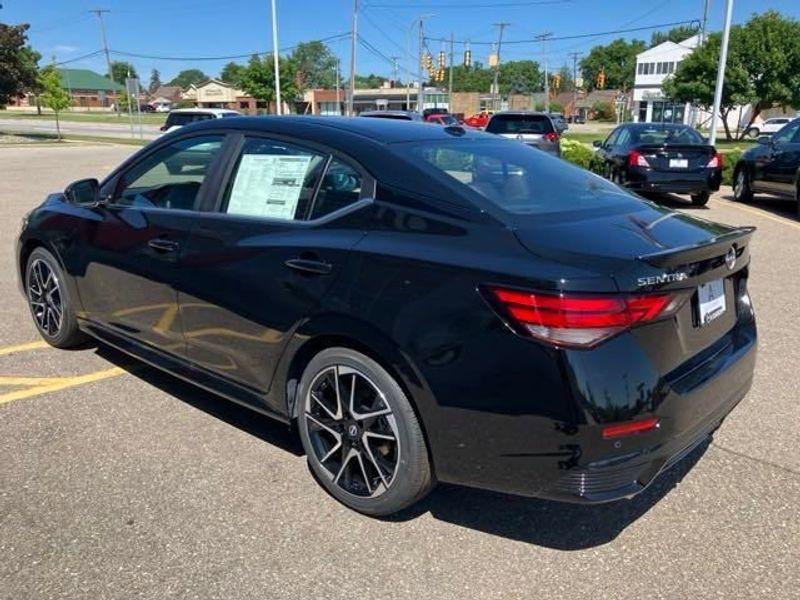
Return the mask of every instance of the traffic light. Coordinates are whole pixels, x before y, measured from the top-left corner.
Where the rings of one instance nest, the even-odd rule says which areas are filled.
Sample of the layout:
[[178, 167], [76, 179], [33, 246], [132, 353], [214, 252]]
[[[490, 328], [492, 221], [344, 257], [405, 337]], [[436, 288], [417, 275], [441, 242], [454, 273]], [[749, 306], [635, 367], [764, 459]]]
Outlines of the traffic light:
[[472, 61], [472, 55], [471, 50], [468, 49], [464, 51], [463, 66], [467, 68], [471, 67]]
[[553, 87], [556, 91], [560, 89], [561, 81], [561, 75], [557, 73], [557, 74], [553, 75]]
[[605, 87], [606, 77], [604, 70], [604, 68], [600, 68], [602, 69], [598, 72], [596, 79], [596, 86], [598, 89], [602, 89]]
[[444, 51], [440, 51], [438, 55], [438, 66], [443, 69], [446, 65], [446, 55]]

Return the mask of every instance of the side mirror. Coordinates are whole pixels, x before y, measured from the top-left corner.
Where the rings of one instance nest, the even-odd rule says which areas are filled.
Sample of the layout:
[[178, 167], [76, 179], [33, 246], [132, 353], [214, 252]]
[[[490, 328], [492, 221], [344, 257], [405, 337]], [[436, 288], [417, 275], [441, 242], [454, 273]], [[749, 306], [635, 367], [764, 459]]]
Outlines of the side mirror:
[[95, 204], [99, 202], [99, 183], [97, 179], [91, 178], [78, 180], [71, 183], [66, 187], [64, 194], [69, 202], [75, 204]]
[[769, 136], [759, 136], [757, 139], [757, 143], [763, 145], [769, 145], [771, 142], [772, 138]]
[[594, 140], [592, 143], [593, 147], [597, 148], [601, 148], [603, 144], [604, 143], [600, 140]]
[[159, 131], [163, 132], [167, 131], [168, 128], [166, 124], [163, 124], [159, 129]]

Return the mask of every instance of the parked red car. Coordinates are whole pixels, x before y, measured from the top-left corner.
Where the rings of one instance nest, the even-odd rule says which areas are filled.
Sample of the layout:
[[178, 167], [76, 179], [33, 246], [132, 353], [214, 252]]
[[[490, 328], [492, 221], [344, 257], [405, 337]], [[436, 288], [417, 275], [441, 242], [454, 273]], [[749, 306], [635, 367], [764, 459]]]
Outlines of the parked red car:
[[435, 124], [443, 126], [452, 126], [461, 124], [457, 118], [450, 114], [430, 114], [425, 119], [426, 122]]
[[481, 129], [485, 128], [487, 124], [493, 113], [493, 111], [482, 111], [471, 116], [465, 119], [463, 123], [470, 127]]

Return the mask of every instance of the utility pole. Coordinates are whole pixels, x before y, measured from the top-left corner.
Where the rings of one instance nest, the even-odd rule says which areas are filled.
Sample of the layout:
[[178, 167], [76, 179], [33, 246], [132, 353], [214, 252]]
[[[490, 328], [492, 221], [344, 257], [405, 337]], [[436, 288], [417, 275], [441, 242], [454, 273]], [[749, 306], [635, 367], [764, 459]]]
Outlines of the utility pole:
[[499, 29], [498, 33], [498, 37], [496, 57], [496, 64], [494, 70], [494, 74], [492, 88], [492, 102], [494, 110], [499, 110], [498, 102], [499, 92], [499, 85], [498, 81], [499, 77], [500, 60], [501, 52], [502, 38], [504, 29], [512, 23], [500, 22], [498, 23], [492, 24]]
[[454, 35], [451, 31], [450, 46], [449, 71], [448, 90], [448, 112], [453, 113], [453, 100], [452, 96], [453, 92], [453, 79], [454, 57]]
[[399, 67], [398, 60], [401, 57], [395, 56], [391, 56], [390, 58], [392, 61], [392, 87], [396, 86], [398, 79], [398, 71]]
[[701, 34], [700, 43], [701, 44], [705, 43], [707, 23], [710, 4], [710, 0], [704, 0], [703, 15], [701, 30]]
[[276, 0], [271, 0], [272, 33], [273, 49], [274, 74], [275, 80], [276, 112], [277, 115], [282, 115], [283, 112], [282, 107], [280, 84], [279, 47], [277, 26], [276, 5]]
[[[99, 20], [102, 42], [107, 64], [108, 74], [109, 80], [113, 83], [114, 81], [112, 68], [104, 23], [103, 14], [106, 13], [110, 13], [110, 9], [93, 9], [88, 12], [96, 14]], [[119, 116], [119, 95], [117, 95], [117, 99], [114, 103], [115, 111]]]
[[580, 56], [582, 56], [582, 52], [573, 52], [568, 55], [573, 61], [573, 70], [572, 111], [572, 116], [576, 115], [577, 95], [577, 61]]
[[732, 16], [733, 4], [733, 0], [726, 0], [724, 26], [721, 46], [714, 100], [709, 143], [713, 146], [716, 140], [716, 135], [717, 121], [720, 109], [724, 82], [728, 48]]
[[350, 78], [348, 103], [348, 116], [354, 116], [354, 103], [355, 81], [356, 57], [357, 26], [358, 4], [358, 0], [354, 0], [353, 8], [351, 34]]
[[418, 83], [417, 106], [417, 112], [422, 113], [424, 100], [423, 69], [424, 37], [424, 17], [420, 16], [418, 24], [419, 30], [418, 51], [419, 49], [418, 72]]
[[548, 113], [549, 111], [549, 79], [548, 70], [547, 47], [547, 40], [554, 35], [550, 32], [545, 32], [535, 37], [535, 39], [542, 41], [543, 49], [544, 77], [544, 107], [543, 112]]

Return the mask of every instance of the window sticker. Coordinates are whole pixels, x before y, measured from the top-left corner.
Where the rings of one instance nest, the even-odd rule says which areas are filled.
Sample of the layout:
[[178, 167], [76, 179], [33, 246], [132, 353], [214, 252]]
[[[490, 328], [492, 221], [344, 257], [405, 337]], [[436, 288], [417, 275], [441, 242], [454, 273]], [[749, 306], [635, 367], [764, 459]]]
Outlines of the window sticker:
[[245, 154], [241, 158], [227, 208], [227, 213], [251, 216], [257, 216], [289, 220], [294, 219], [297, 206], [312, 156], [308, 155], [281, 155]]

